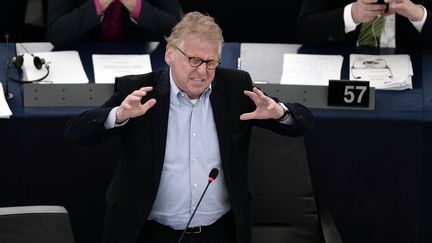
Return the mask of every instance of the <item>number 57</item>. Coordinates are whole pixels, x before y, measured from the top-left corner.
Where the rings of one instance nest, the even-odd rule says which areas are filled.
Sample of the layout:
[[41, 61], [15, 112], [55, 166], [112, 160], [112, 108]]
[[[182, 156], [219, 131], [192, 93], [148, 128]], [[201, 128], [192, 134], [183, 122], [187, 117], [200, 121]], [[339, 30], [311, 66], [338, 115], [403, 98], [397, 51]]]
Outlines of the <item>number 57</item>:
[[352, 103], [355, 99], [355, 95], [354, 90], [360, 90], [360, 92], [357, 98], [357, 103], [361, 103], [363, 96], [368, 87], [364, 86], [357, 86], [347, 85], [346, 87], [345, 85], [344, 96], [344, 101], [347, 103]]

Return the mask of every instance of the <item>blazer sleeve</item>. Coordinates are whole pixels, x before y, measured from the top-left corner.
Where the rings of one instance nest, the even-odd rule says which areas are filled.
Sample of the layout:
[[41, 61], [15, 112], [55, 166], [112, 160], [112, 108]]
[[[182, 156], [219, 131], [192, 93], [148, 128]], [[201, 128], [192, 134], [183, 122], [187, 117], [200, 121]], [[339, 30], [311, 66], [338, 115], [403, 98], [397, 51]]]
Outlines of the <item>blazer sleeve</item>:
[[48, 4], [47, 19], [47, 37], [49, 41], [53, 43], [54, 46], [62, 46], [80, 39], [83, 36], [89, 33], [100, 25], [100, 19], [97, 15], [96, 9], [93, 0], [81, 1], [83, 0], [49, 0]]
[[422, 29], [422, 30], [419, 36], [419, 41], [423, 47], [424, 46], [430, 48], [432, 47], [432, 12], [430, 8], [427, 8], [430, 6], [423, 5], [427, 10], [427, 17]]
[[299, 14], [297, 24], [297, 38], [301, 43], [308, 44], [319, 44], [331, 42], [338, 42], [345, 41], [346, 39], [345, 29], [343, 16], [344, 8], [347, 5], [343, 3], [336, 4], [333, 0], [303, 0]]
[[66, 124], [64, 132], [65, 138], [77, 144], [85, 145], [94, 144], [98, 144], [109, 136], [117, 133], [121, 128], [106, 129], [104, 124], [110, 112], [114, 107], [119, 106], [122, 102], [136, 87], [130, 87], [130, 83], [129, 76], [125, 76], [116, 83], [116, 91], [114, 95], [99, 108], [92, 110], [86, 111], [70, 119]]
[[311, 111], [307, 108], [301, 104], [295, 103], [284, 102], [284, 103], [290, 111], [291, 120], [293, 119], [291, 124], [289, 125], [284, 124], [272, 119], [266, 120], [253, 120], [253, 125], [265, 128], [275, 132], [281, 135], [290, 136], [302, 136], [313, 127], [314, 123], [314, 117]]
[[137, 24], [137, 27], [145, 30], [151, 33], [159, 39], [163, 40], [165, 36], [168, 36], [171, 30], [180, 20], [183, 14], [182, 9], [178, 0], [165, 0], [153, 1], [154, 3], [146, 0], [142, 0], [142, 5], [139, 20]]
[[[261, 120], [252, 120], [252, 124], [256, 126], [262, 127], [273, 131], [279, 134], [289, 136], [301, 136], [313, 127], [314, 123], [314, 117], [311, 111], [303, 105], [296, 103], [283, 102], [287, 107], [289, 109], [292, 122], [291, 124], [287, 125], [273, 119]], [[246, 83], [246, 90], [252, 90], [253, 86], [252, 81], [250, 75], [246, 72], [242, 72], [245, 78], [244, 79]], [[248, 98], [251, 108], [249, 109], [254, 110], [257, 106]], [[272, 97], [276, 102], [281, 102], [278, 98]]]

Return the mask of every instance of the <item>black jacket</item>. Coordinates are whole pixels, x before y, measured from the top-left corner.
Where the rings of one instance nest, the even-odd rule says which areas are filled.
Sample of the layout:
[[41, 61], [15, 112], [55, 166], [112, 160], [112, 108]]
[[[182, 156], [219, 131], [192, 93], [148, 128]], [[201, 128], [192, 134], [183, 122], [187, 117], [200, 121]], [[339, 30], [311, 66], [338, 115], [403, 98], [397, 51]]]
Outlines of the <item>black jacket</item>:
[[[100, 19], [97, 15], [94, 0], [49, 0], [48, 4], [47, 19], [47, 38], [57, 47], [73, 43], [79, 41], [95, 41], [99, 40], [101, 23]], [[172, 28], [182, 18], [182, 10], [178, 0], [142, 0], [142, 6], [139, 20], [136, 25], [130, 19], [130, 15], [126, 8], [123, 8], [123, 18], [126, 25], [127, 39], [134, 41], [160, 41], [164, 40], [164, 36], [168, 36]]]
[[[104, 237], [104, 243], [134, 243], [139, 235], [140, 229], [146, 221], [155, 199], [162, 171], [166, 141], [170, 96], [169, 68], [143, 75], [128, 76], [117, 80], [118, 91], [99, 109], [85, 112], [69, 121], [65, 131], [66, 137], [77, 142], [89, 144], [98, 143], [108, 135], [115, 134], [120, 135], [122, 150], [120, 161], [107, 194], [107, 210]], [[284, 135], [299, 136], [306, 132], [313, 124], [312, 114], [303, 105], [286, 103], [295, 121], [293, 125], [287, 126], [273, 120], [249, 121], [241, 121], [239, 118], [242, 113], [254, 111], [255, 107], [254, 103], [242, 91], [252, 89], [252, 83], [249, 74], [245, 72], [218, 68], [212, 86], [212, 91], [210, 98], [219, 140], [221, 160], [236, 226], [237, 242], [250, 243], [251, 225], [250, 210], [251, 196], [248, 172], [248, 149], [251, 129], [251, 125], [256, 125], [267, 128]], [[145, 115], [131, 119], [124, 126], [108, 130], [104, 129], [104, 123], [111, 109], [121, 103], [127, 95], [143, 86], [154, 86], [153, 91], [143, 98], [143, 102], [154, 97], [158, 102]]]
[[[344, 28], [343, 10], [345, 6], [354, 1], [350, 0], [303, 0], [297, 23], [297, 37], [300, 42], [307, 44], [340, 43], [348, 43], [354, 45], [357, 43], [357, 38], [361, 25], [357, 26], [356, 30], [346, 34]], [[423, 5], [428, 11], [427, 19], [420, 34], [408, 19], [399, 15], [396, 16], [396, 47], [432, 47], [432, 11], [432, 2], [428, 0], [414, 0], [413, 2]]]

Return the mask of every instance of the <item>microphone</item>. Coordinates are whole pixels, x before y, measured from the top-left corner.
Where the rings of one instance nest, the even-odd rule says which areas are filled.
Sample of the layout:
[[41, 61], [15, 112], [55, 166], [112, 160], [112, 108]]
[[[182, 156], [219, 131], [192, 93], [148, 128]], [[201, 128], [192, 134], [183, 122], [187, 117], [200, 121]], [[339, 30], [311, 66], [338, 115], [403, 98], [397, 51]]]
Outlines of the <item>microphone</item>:
[[6, 41], [6, 65], [5, 80], [4, 95], [6, 99], [10, 99], [13, 98], [14, 95], [13, 94], [9, 92], [9, 86], [8, 88], [9, 82], [8, 74], [9, 64], [8, 60], [9, 58], [9, 39], [10, 35], [7, 31], [4, 35], [4, 37]]
[[198, 202], [196, 207], [191, 216], [188, 222], [179, 239], [177, 243], [181, 243], [182, 239], [192, 220], [207, 190], [209, 186], [217, 177], [219, 173], [219, 171], [217, 168], [213, 168], [210, 172], [209, 174], [208, 183]]

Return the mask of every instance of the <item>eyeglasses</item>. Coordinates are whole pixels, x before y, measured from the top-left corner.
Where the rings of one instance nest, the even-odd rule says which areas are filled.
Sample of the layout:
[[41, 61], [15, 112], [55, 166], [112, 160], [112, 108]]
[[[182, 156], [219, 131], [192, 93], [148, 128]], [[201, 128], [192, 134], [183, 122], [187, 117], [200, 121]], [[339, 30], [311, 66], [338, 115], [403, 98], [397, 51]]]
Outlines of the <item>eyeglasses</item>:
[[206, 68], [210, 70], [214, 70], [221, 62], [220, 60], [204, 60], [198, 57], [190, 57], [181, 50], [178, 47], [174, 46], [176, 49], [186, 57], [189, 59], [189, 63], [191, 67], [199, 67], [202, 63], [206, 63]]

